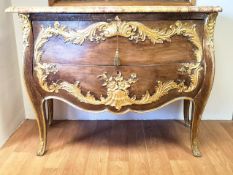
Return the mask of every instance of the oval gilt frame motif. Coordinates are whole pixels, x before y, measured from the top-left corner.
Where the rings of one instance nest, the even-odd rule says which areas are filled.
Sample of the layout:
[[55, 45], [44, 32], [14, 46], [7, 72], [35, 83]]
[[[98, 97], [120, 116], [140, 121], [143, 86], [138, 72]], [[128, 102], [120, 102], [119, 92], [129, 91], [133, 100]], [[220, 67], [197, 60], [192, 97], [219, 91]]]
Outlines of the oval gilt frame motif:
[[[34, 57], [36, 66], [34, 69], [36, 71], [36, 75], [39, 81], [41, 88], [47, 92], [53, 92], [57, 93], [61, 90], [64, 90], [76, 98], [81, 102], [96, 105], [106, 105], [114, 107], [118, 110], [125, 106], [136, 104], [139, 105], [149, 104], [157, 101], [162, 97], [168, 94], [172, 90], [176, 90], [181, 93], [187, 93], [193, 91], [197, 86], [199, 81], [200, 71], [203, 69], [200, 63], [202, 59], [202, 43], [197, 32], [194, 24], [190, 23], [185, 23], [178, 21], [176, 22], [168, 28], [160, 29], [152, 29], [138, 22], [129, 22], [121, 21], [117, 16], [115, 20], [109, 23], [105, 22], [99, 22], [92, 24], [86, 28], [81, 30], [71, 30], [59, 24], [59, 22], [55, 22], [53, 26], [42, 28], [35, 43]], [[148, 39], [154, 44], [159, 43], [163, 43], [164, 41], [171, 42], [171, 37], [176, 35], [187, 37], [190, 42], [195, 46], [194, 54], [196, 59], [196, 63], [191, 63], [183, 64], [181, 68], [178, 71], [189, 76], [190, 80], [189, 86], [185, 85], [185, 83], [172, 80], [164, 82], [158, 81], [155, 82], [155, 93], [151, 95], [148, 91], [138, 100], [135, 96], [131, 97], [129, 95], [128, 88], [134, 84], [137, 80], [137, 75], [133, 73], [131, 75], [127, 80], [119, 73], [115, 76], [108, 76], [106, 72], [98, 77], [104, 81], [103, 85], [107, 90], [107, 97], [100, 96], [102, 98], [96, 99], [89, 91], [85, 96], [82, 92], [81, 87], [79, 82], [72, 83], [65, 81], [60, 81], [49, 83], [47, 81], [47, 77], [51, 74], [56, 74], [58, 70], [55, 64], [42, 63], [41, 60], [43, 53], [42, 49], [51, 37], [61, 36], [64, 38], [64, 42], [69, 42], [78, 45], [82, 45], [85, 41], [100, 42], [105, 40], [108, 38], [117, 36], [124, 37], [136, 42], [142, 42]]]

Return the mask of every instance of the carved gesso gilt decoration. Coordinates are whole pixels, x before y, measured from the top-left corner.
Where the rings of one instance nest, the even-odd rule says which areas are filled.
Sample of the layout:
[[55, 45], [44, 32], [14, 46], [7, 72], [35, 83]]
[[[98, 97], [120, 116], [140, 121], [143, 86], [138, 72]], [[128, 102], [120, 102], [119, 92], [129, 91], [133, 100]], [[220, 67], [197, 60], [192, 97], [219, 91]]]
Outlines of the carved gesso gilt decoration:
[[[193, 23], [185, 23], [178, 21], [173, 25], [166, 29], [152, 29], [138, 22], [125, 22], [116, 17], [116, 20], [109, 23], [105, 22], [97, 22], [82, 30], [70, 30], [56, 22], [51, 26], [44, 28], [43, 26], [35, 43], [35, 61], [36, 65], [35, 70], [41, 87], [48, 92], [59, 92], [59, 90], [64, 90], [75, 97], [81, 102], [96, 105], [108, 105], [114, 107], [118, 110], [125, 106], [134, 104], [139, 105], [152, 103], [158, 100], [163, 96], [169, 93], [170, 90], [176, 90], [179, 92], [192, 92], [197, 86], [200, 72], [202, 68], [200, 64], [202, 57], [202, 45]], [[100, 99], [95, 98], [90, 92], [84, 95], [81, 90], [80, 84], [78, 81], [73, 84], [65, 81], [61, 81], [49, 83], [46, 81], [49, 74], [56, 74], [58, 71], [55, 64], [41, 63], [41, 59], [43, 53], [42, 49], [44, 45], [51, 37], [62, 36], [65, 42], [70, 42], [77, 45], [81, 45], [87, 40], [95, 42], [101, 42], [108, 38], [116, 36], [125, 37], [136, 42], [142, 42], [148, 39], [154, 44], [158, 43], [162, 43], [165, 41], [171, 42], [171, 37], [176, 35], [185, 36], [195, 47], [194, 53], [197, 63], [191, 63], [185, 64], [178, 70], [180, 73], [188, 75], [191, 81], [187, 86], [184, 82], [174, 81], [173, 80], [164, 82], [159, 81], [155, 82], [155, 92], [151, 96], [148, 91], [138, 100], [136, 96], [130, 97], [128, 89], [137, 81], [136, 73], [134, 73], [126, 80], [119, 71], [116, 76], [108, 76], [106, 72], [98, 77], [104, 81], [103, 85], [107, 90], [107, 97], [100, 96]]]
[[211, 15], [210, 13], [206, 19], [205, 26], [204, 30], [205, 28], [205, 33], [207, 40], [207, 45], [209, 45], [213, 50], [214, 48], [214, 35], [216, 20], [218, 14], [216, 13], [212, 13]]
[[31, 23], [29, 17], [29, 15], [27, 14], [20, 14], [18, 15], [20, 20], [22, 24], [23, 36], [23, 53], [25, 53], [25, 49], [29, 46], [29, 34], [31, 30]]

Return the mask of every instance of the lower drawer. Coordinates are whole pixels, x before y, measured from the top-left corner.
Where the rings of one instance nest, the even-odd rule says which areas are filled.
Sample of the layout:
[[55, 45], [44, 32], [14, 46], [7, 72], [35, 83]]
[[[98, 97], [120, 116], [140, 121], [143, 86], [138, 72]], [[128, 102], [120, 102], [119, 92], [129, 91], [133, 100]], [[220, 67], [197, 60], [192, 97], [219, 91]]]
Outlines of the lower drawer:
[[34, 74], [35, 78], [42, 90], [47, 95], [57, 96], [72, 102], [81, 107], [92, 110], [101, 110], [108, 107], [111, 111], [121, 112], [129, 108], [137, 110], [138, 109], [149, 109], [167, 102], [175, 98], [193, 96], [198, 90], [203, 78], [203, 67], [198, 63], [175, 64], [159, 65], [133, 66], [122, 66], [118, 67], [114, 66], [81, 66], [65, 64], [44, 64], [46, 63], [36, 66]]

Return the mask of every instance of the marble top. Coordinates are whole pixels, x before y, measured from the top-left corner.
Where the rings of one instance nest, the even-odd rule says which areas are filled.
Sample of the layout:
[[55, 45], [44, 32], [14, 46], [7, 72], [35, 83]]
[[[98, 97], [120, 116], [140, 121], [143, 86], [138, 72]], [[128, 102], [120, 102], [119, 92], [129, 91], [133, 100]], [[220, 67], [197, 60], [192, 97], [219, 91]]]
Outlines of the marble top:
[[5, 10], [5, 12], [20, 13], [125, 13], [139, 13], [144, 12], [142, 13], [157, 12], [161, 13], [172, 12], [180, 12], [184, 13], [189, 12], [204, 12], [208, 13], [213, 12], [221, 12], [222, 8], [218, 6], [69, 6], [49, 7], [19, 7], [11, 6]]

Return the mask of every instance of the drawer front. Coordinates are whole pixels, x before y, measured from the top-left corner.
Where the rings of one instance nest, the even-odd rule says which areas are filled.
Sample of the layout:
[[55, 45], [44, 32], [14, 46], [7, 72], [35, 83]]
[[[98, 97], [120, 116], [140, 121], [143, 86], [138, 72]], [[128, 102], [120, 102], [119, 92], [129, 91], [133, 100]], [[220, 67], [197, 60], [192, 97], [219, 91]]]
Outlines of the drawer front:
[[188, 64], [173, 64], [154, 66], [122, 66], [118, 67], [114, 66], [83, 66], [59, 64], [42, 64], [36, 67], [35, 68], [35, 79], [39, 80], [39, 84], [43, 91], [47, 92], [49, 95], [58, 96], [66, 99], [83, 108], [97, 110], [108, 108], [113, 111], [121, 112], [129, 108], [137, 110], [142, 109], [150, 109], [160, 105], [178, 97], [189, 97], [195, 94], [199, 88], [203, 78], [203, 67], [199, 64], [190, 63]]
[[203, 33], [202, 20], [147, 20], [129, 20], [131, 21], [121, 20], [117, 15], [115, 19], [109, 22], [107, 20], [99, 21], [94, 20], [90, 21], [80, 20], [82, 21], [55, 21], [34, 21], [33, 23], [36, 52], [39, 48], [44, 52], [40, 59], [45, 62], [50, 63], [56, 62], [60, 64], [91, 65], [114, 65], [114, 59], [118, 59], [121, 65], [142, 65], [165, 64], [172, 63], [195, 62], [200, 62], [202, 58], [202, 37], [201, 33]]
[[[93, 17], [87, 20], [74, 18], [63, 18], [63, 15], [58, 15], [58, 17], [44, 20], [43, 19], [37, 20], [33, 17], [33, 30], [35, 42], [34, 49], [34, 77], [41, 89], [41, 93], [46, 93], [45, 96], [56, 96], [71, 102], [83, 108], [93, 110], [102, 110], [107, 108], [115, 112], [121, 112], [128, 109], [139, 110], [148, 110], [162, 105], [176, 98], [183, 97], [189, 98], [194, 96], [198, 91], [203, 80], [202, 51], [202, 32], [203, 20], [193, 20], [185, 19], [180, 20], [154, 19], [153, 15], [149, 17], [134, 18], [126, 20], [127, 15], [114, 16], [110, 22], [106, 19], [108, 15], [103, 15], [104, 20], [97, 20]], [[125, 20], [120, 20], [121, 16]]]

